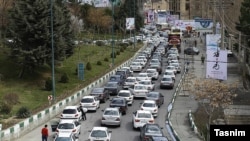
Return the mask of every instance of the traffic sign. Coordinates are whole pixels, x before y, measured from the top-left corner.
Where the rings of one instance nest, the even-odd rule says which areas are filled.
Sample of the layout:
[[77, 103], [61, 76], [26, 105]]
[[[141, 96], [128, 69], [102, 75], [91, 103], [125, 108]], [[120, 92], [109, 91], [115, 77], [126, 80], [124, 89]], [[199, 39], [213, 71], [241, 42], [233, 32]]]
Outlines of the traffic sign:
[[84, 80], [84, 64], [82, 63], [78, 63], [78, 77], [80, 80]]
[[48, 98], [49, 101], [52, 101], [53, 100], [53, 96], [51, 95], [49, 95]]

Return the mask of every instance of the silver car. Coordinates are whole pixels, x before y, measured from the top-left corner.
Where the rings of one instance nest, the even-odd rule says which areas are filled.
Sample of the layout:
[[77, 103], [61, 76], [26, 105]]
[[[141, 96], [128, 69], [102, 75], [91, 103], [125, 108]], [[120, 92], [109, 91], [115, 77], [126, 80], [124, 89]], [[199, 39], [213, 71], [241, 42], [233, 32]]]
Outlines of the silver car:
[[106, 108], [103, 112], [102, 118], [101, 121], [101, 125], [115, 125], [120, 126], [121, 124], [121, 118], [122, 114], [120, 113], [119, 108]]

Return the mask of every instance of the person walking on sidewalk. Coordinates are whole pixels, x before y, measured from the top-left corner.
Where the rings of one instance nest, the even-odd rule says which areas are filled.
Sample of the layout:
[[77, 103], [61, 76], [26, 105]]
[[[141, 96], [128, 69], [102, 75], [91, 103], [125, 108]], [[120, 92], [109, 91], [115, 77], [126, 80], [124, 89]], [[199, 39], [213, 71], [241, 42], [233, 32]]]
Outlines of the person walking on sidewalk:
[[201, 64], [204, 64], [205, 58], [205, 57], [202, 53], [201, 60]]
[[47, 141], [48, 139], [48, 134], [49, 136], [48, 132], [47, 123], [44, 127], [44, 129], [43, 127], [41, 131], [42, 137], [42, 141]]

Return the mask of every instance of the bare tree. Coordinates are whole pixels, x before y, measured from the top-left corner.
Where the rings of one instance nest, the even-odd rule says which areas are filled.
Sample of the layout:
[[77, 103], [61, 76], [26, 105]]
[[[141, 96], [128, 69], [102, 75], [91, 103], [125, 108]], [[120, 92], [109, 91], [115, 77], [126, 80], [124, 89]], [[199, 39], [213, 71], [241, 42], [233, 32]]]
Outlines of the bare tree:
[[208, 124], [207, 122], [208, 128], [208, 133], [209, 131], [209, 126], [211, 123], [212, 118], [214, 111], [219, 109], [220, 108], [225, 108], [232, 104], [233, 100], [237, 95], [236, 92], [236, 90], [238, 86], [238, 82], [228, 84], [220, 81], [221, 80], [209, 79], [197, 79], [193, 81], [193, 87], [192, 92], [195, 96], [195, 97], [204, 109], [208, 117]]

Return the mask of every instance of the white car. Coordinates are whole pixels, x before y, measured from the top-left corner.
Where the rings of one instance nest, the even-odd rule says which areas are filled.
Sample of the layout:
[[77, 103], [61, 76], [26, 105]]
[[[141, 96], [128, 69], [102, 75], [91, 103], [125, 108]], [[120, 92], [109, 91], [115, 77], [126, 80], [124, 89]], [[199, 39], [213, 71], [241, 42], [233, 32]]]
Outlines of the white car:
[[164, 75], [163, 73], [163, 77], [171, 76], [174, 81], [175, 79], [175, 74], [173, 70], [165, 70]]
[[129, 77], [133, 76], [133, 71], [129, 68], [131, 67], [122, 67], [122, 69], [128, 70], [130, 72], [130, 76]]
[[155, 79], [153, 80], [158, 80], [159, 76], [159, 72], [155, 69], [151, 68], [153, 69], [147, 69], [146, 72], [148, 75], [148, 76], [152, 78], [152, 80]]
[[79, 107], [77, 106], [68, 106], [64, 108], [61, 115], [61, 119], [77, 119], [75, 120], [80, 121], [82, 118], [82, 114]]
[[155, 101], [153, 100], [144, 100], [144, 101], [141, 105], [141, 110], [150, 111], [154, 117], [157, 117], [158, 115], [158, 107]]
[[180, 73], [181, 71], [181, 67], [179, 63], [170, 63], [169, 66], [174, 66], [176, 69], [177, 73]]
[[136, 59], [132, 62], [137, 62], [141, 64], [141, 65], [143, 69], [146, 65], [146, 61], [145, 63], [143, 59]]
[[136, 129], [142, 127], [147, 123], [155, 124], [153, 123], [155, 123], [154, 118], [151, 112], [149, 111], [137, 110], [137, 111], [133, 113], [132, 121], [133, 125], [133, 128]]
[[81, 131], [81, 126], [80, 122], [79, 122], [76, 120], [72, 120], [66, 119], [68, 120], [60, 120], [59, 124], [58, 125], [56, 130], [56, 134], [58, 135], [62, 133], [71, 133], [76, 136], [80, 136], [79, 135]]
[[103, 113], [101, 121], [101, 125], [116, 125], [120, 127], [121, 123], [121, 119], [122, 115], [120, 111], [119, 112], [119, 108], [109, 108], [111, 107], [107, 108], [103, 111]]
[[148, 80], [152, 80], [152, 78], [147, 76], [149, 75], [146, 73], [139, 73], [136, 78], [138, 80], [136, 81]]
[[100, 109], [100, 101], [97, 97], [93, 96], [84, 96], [84, 98], [83, 96], [80, 102], [80, 103], [83, 108], [87, 108], [88, 111], [96, 111], [99, 107]]
[[67, 133], [62, 133], [56, 134], [56, 135], [53, 141], [61, 141], [65, 140], [74, 141], [79, 141], [78, 137], [79, 139], [79, 137], [71, 133], [69, 133], [65, 132]]
[[149, 91], [151, 91], [155, 89], [155, 84], [150, 80], [141, 80], [143, 81], [139, 81], [139, 84], [145, 85]]
[[149, 92], [146, 86], [141, 84], [136, 84], [133, 89], [130, 89], [132, 92], [135, 98], [136, 97], [140, 97], [145, 98], [147, 93]]
[[131, 88], [132, 87], [136, 84], [138, 84], [137, 79], [136, 81], [136, 77], [128, 77], [125, 81], [123, 87], [125, 89]]
[[141, 64], [138, 62], [133, 62], [130, 64], [130, 68], [133, 72], [137, 71], [138, 72], [142, 71], [142, 69], [143, 69]]
[[88, 141], [99, 141], [97, 140], [102, 141], [110, 141], [111, 139], [111, 132], [110, 130], [109, 132], [107, 127], [93, 127], [91, 131], [89, 131], [90, 133], [88, 139]]
[[166, 70], [170, 70], [174, 71], [175, 74], [177, 74], [177, 71], [175, 66], [168, 65], [165, 69]]
[[120, 90], [117, 96], [118, 97], [124, 97], [126, 100], [128, 105], [132, 105], [134, 100], [134, 97], [132, 93], [128, 90]]

